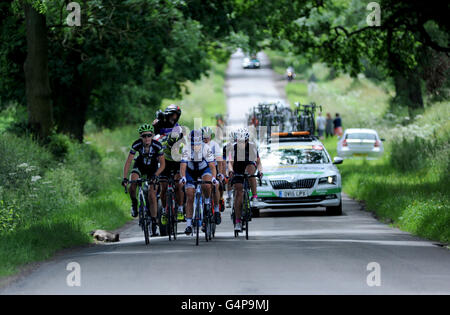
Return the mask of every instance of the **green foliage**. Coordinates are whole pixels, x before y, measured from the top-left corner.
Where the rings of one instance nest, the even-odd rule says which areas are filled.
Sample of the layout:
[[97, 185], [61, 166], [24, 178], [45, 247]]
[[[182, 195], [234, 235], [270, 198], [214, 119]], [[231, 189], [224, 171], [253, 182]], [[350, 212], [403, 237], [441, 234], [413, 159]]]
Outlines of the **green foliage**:
[[54, 135], [50, 136], [49, 142], [47, 145], [48, 150], [51, 152], [56, 159], [62, 161], [66, 156], [68, 152], [70, 144], [70, 139], [68, 136], [61, 134], [52, 134]]

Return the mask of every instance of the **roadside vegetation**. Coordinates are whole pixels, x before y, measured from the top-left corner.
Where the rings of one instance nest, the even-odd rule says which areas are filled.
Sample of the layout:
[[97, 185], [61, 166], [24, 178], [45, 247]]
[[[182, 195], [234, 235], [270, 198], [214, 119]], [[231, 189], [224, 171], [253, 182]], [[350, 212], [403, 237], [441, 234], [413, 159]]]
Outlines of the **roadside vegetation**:
[[[18, 267], [25, 264], [50, 258], [59, 250], [93, 242], [89, 232], [95, 229], [113, 230], [121, 226], [131, 219], [129, 212], [130, 206], [129, 198], [120, 185], [122, 177], [123, 165], [132, 142], [137, 139], [137, 125], [145, 121], [111, 130], [97, 128], [91, 121], [87, 125], [83, 144], [72, 140], [66, 136], [58, 134], [53, 135], [49, 143], [43, 146], [28, 136], [15, 136], [12, 112], [2, 112], [0, 124], [0, 177], [2, 181], [0, 185], [0, 277], [17, 273]], [[173, 102], [182, 106], [183, 112], [181, 123], [191, 127], [193, 117], [202, 117], [207, 124], [214, 125], [214, 118], [216, 113], [224, 114], [226, 105], [223, 90], [226, 63], [214, 64], [209, 76], [204, 76], [200, 81], [187, 83], [190, 93], [177, 100], [164, 100], [163, 107]], [[154, 111], [149, 111], [146, 119], [151, 122], [154, 118]]]
[[[395, 94], [387, 81], [380, 82], [362, 75], [354, 79], [344, 74], [330, 79], [330, 70], [321, 63], [308, 67], [297, 64], [297, 69], [302, 71], [292, 83], [286, 84], [286, 93], [291, 107], [296, 102], [306, 103], [313, 102], [323, 106], [324, 115], [329, 111], [334, 119], [335, 112], [341, 114], [344, 128], [372, 128], [378, 131], [380, 137], [386, 139], [384, 156], [378, 160], [345, 160], [343, 164], [338, 166], [343, 177], [343, 191], [357, 200], [363, 201], [367, 210], [371, 211], [382, 221], [419, 236], [445, 243], [450, 243], [450, 191], [448, 174], [450, 174], [450, 124], [448, 120], [450, 116], [450, 101], [436, 102], [429, 101], [425, 109], [414, 111], [411, 117], [407, 108], [398, 108], [391, 110], [390, 101]], [[268, 50], [275, 72], [283, 74], [290, 61], [288, 55]], [[323, 140], [332, 157], [336, 156], [337, 137]], [[308, 94], [308, 80], [314, 74], [317, 86], [312, 93]]]

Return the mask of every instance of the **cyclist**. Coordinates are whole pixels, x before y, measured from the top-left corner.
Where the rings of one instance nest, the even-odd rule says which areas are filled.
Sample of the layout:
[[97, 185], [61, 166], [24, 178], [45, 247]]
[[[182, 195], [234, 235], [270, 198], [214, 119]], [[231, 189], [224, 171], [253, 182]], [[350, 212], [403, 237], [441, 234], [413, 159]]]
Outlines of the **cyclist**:
[[[154, 135], [154, 127], [149, 124], [144, 124], [137, 129], [141, 137], [133, 143], [127, 159], [124, 166], [122, 186], [126, 186], [129, 181], [127, 177], [130, 167], [132, 161], [135, 160], [133, 168], [131, 172], [131, 180], [133, 181], [137, 180], [144, 175], [146, 175], [148, 179], [153, 179], [157, 180], [159, 176], [165, 168], [165, 161], [161, 143], [153, 139]], [[152, 220], [152, 236], [158, 236], [156, 223], [157, 213], [156, 190], [153, 185], [149, 185], [148, 197], [149, 203], [150, 213]], [[131, 214], [134, 218], [138, 216], [138, 202], [136, 197], [137, 183], [132, 183], [130, 187], [130, 196], [132, 203]], [[138, 156], [134, 159], [137, 152]]]
[[[225, 178], [223, 173], [219, 172], [219, 162], [223, 161], [222, 154], [219, 144], [213, 140], [215, 135], [210, 127], [203, 127], [202, 132], [203, 142], [209, 145], [212, 153], [215, 159], [215, 166], [217, 177], [222, 182]], [[220, 187], [219, 183], [217, 183], [215, 193], [213, 197], [214, 199], [214, 216], [216, 225], [219, 225], [221, 222], [221, 216], [219, 208], [219, 203], [222, 198], [221, 197], [223, 192]]]
[[[231, 157], [229, 167], [229, 171], [232, 178], [232, 184], [235, 191], [235, 198], [234, 202], [236, 217], [235, 231], [242, 231], [241, 214], [243, 199], [243, 191], [244, 173], [246, 172], [250, 175], [254, 175], [257, 169], [261, 177], [262, 175], [262, 167], [257, 147], [255, 143], [249, 141], [249, 133], [247, 128], [241, 128], [236, 133], [236, 143], [233, 144], [231, 152], [227, 152]], [[257, 197], [256, 181], [256, 177], [250, 177], [249, 182], [252, 194], [251, 203], [252, 205]]]
[[[184, 148], [180, 168], [180, 176], [181, 174], [180, 184], [186, 184], [186, 216], [187, 226], [185, 232], [188, 235], [192, 234], [193, 202], [194, 202], [195, 188], [194, 181], [201, 177], [202, 181], [211, 181], [213, 185], [217, 184], [216, 175], [216, 171], [214, 161], [214, 157], [209, 146], [202, 141], [202, 130], [191, 130], [190, 137], [191, 144]], [[202, 190], [205, 204], [210, 206], [211, 186], [208, 184], [202, 184]]]
[[164, 111], [158, 110], [156, 114], [157, 118], [153, 121], [153, 125], [155, 129], [155, 134], [164, 136], [170, 133], [174, 127], [179, 126], [178, 122], [181, 116], [181, 111], [180, 107], [174, 104], [170, 104]]
[[[180, 162], [179, 162], [184, 144], [182, 140], [183, 139], [183, 135], [181, 127], [177, 126], [166, 136], [161, 139], [161, 143], [163, 147], [165, 162], [165, 166], [164, 170], [161, 174], [160, 179], [164, 179], [168, 180], [171, 173], [175, 174], [174, 179], [175, 183], [176, 201], [178, 208], [177, 221], [184, 221], [183, 206], [184, 197], [183, 188], [178, 182], [180, 178], [179, 171], [180, 173]], [[160, 184], [161, 187], [160, 196], [163, 208], [165, 209], [167, 201], [166, 196], [168, 182], [161, 181]], [[166, 226], [167, 223], [167, 217], [165, 212], [161, 218], [161, 223]], [[179, 157], [174, 157], [172, 153], [178, 153]]]

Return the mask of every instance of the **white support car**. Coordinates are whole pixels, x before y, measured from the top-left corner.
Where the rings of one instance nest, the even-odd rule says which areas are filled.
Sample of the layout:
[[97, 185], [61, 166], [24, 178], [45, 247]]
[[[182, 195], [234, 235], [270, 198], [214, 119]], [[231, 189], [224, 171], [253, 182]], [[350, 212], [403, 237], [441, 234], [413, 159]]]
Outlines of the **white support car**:
[[340, 164], [343, 160], [337, 157], [333, 163], [322, 143], [313, 137], [293, 137], [291, 132], [286, 138], [279, 137], [279, 143], [273, 143], [268, 145], [265, 150], [260, 153], [261, 160], [264, 171], [264, 177], [257, 189], [258, 199], [254, 204], [253, 212], [256, 217], [259, 213], [259, 209], [284, 207], [297, 208], [325, 207], [328, 215], [342, 215], [341, 188], [341, 176], [335, 164]]
[[346, 130], [343, 135], [339, 140], [337, 146], [337, 153], [339, 157], [344, 158], [360, 158], [375, 159], [381, 157], [384, 151], [383, 143], [384, 139], [380, 139], [377, 132], [371, 129], [361, 129], [351, 128]]

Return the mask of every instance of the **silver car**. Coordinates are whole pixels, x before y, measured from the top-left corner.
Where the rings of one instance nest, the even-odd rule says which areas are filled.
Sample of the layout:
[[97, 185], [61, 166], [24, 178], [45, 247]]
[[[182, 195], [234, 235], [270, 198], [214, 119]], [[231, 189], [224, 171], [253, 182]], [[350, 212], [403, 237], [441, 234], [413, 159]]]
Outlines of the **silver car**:
[[384, 151], [383, 143], [384, 139], [380, 139], [376, 131], [372, 129], [363, 129], [351, 128], [346, 130], [343, 135], [339, 140], [337, 146], [337, 153], [339, 157], [344, 158], [358, 158], [375, 159], [381, 157]]

